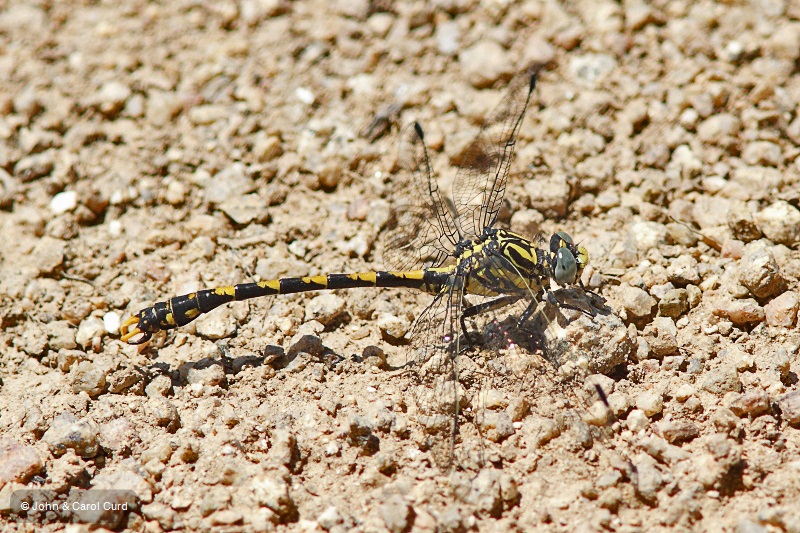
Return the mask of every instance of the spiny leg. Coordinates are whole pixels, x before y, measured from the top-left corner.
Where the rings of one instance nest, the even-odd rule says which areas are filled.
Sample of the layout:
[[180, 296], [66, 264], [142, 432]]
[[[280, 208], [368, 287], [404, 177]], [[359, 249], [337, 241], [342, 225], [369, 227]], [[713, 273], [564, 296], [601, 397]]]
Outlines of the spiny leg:
[[[547, 291], [547, 302], [552, 304], [558, 307], [571, 310], [580, 312], [593, 319], [597, 314], [591, 306], [588, 310], [586, 308], [576, 305], [570, 303], [565, 301], [563, 302], [558, 300], [553, 291]], [[595, 293], [584, 289], [585, 291], [594, 295]]]

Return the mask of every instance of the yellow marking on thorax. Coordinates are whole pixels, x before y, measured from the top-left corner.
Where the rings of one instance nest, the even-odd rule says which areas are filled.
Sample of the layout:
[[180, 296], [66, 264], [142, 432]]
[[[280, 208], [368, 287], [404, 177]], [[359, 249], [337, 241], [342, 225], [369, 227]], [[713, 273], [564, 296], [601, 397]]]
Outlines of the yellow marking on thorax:
[[264, 280], [266, 281], [262, 281], [258, 282], [258, 286], [262, 288], [267, 288], [271, 289], [275, 291], [279, 291], [280, 289], [280, 284], [279, 280]]

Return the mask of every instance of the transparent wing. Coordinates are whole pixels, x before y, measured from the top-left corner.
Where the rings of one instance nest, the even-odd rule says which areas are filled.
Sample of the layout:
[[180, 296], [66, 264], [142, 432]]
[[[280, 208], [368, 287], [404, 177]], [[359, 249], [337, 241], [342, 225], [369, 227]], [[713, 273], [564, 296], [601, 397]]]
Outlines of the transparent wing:
[[441, 265], [453, 251], [458, 240], [455, 222], [442, 197], [433, 176], [422, 129], [418, 124], [414, 123], [403, 130], [398, 160], [399, 171], [393, 180], [392, 198], [397, 204], [385, 230], [383, 258], [387, 268], [401, 270], [414, 269]]
[[474, 239], [481, 235], [484, 228], [490, 226], [494, 223], [505, 193], [508, 173], [515, 146], [516, 138], [527, 108], [540, 66], [529, 67], [511, 80], [507, 94], [490, 116], [467, 150], [464, 164], [456, 176], [453, 185], [453, 201], [462, 233], [465, 238]]
[[460, 380], [458, 364], [458, 351], [463, 342], [460, 336], [460, 318], [463, 305], [463, 288], [454, 274], [452, 282], [446, 287], [416, 321], [412, 334], [411, 349], [417, 364], [417, 382], [413, 391], [419, 423], [423, 433], [421, 441], [423, 448], [429, 450], [439, 468], [448, 469], [452, 463], [460, 422], [466, 400]]

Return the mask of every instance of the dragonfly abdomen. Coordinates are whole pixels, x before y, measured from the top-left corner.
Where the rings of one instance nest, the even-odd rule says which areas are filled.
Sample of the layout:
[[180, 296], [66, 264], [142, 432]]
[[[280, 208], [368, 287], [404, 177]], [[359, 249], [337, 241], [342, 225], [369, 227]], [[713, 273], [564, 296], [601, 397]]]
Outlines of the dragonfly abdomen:
[[[241, 301], [264, 296], [305, 292], [322, 290], [345, 289], [363, 287], [399, 287], [412, 288], [435, 294], [444, 286], [451, 274], [447, 269], [424, 269], [407, 271], [378, 271], [343, 274], [333, 274], [303, 277], [292, 277], [206, 289], [175, 297], [142, 310], [121, 325], [122, 341], [138, 344], [149, 340], [153, 333], [182, 326], [226, 303]], [[140, 339], [132, 340], [136, 335], [143, 335]]]

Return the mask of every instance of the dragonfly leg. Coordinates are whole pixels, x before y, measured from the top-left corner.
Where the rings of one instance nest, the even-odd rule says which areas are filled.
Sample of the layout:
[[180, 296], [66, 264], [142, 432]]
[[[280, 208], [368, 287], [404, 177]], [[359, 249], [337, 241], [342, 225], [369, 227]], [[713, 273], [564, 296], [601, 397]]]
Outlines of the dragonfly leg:
[[[572, 304], [565, 301], [560, 301], [553, 291], [548, 291], [546, 296], [547, 302], [557, 307], [577, 311], [582, 313], [589, 317], [594, 318], [597, 314], [595, 310], [591, 307], [588, 308]], [[595, 295], [593, 292], [586, 290], [585, 292]]]

